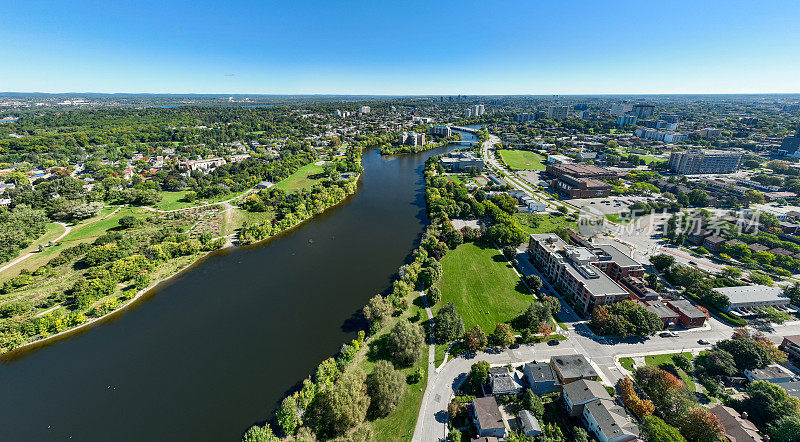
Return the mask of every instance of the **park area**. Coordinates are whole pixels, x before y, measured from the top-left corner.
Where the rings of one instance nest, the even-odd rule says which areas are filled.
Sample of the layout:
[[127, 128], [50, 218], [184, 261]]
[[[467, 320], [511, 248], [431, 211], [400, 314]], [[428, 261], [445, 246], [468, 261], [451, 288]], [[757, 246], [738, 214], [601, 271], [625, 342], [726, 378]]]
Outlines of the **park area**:
[[518, 150], [511, 150], [503, 149], [499, 151], [507, 166], [516, 169], [529, 169], [544, 170], [545, 166], [538, 154], [530, 151]]
[[488, 334], [494, 331], [496, 324], [511, 321], [525, 309], [534, 300], [511, 266], [497, 249], [490, 247], [484, 247], [471, 243], [464, 243], [446, 254], [442, 259], [443, 274], [441, 279], [437, 284], [443, 296], [439, 306], [452, 302], [463, 318], [465, 329], [469, 329], [478, 324]]
[[276, 188], [282, 189], [286, 192], [292, 192], [313, 186], [321, 181], [324, 173], [323, 166], [319, 162], [305, 165], [299, 169], [294, 173], [285, 179], [276, 184]]

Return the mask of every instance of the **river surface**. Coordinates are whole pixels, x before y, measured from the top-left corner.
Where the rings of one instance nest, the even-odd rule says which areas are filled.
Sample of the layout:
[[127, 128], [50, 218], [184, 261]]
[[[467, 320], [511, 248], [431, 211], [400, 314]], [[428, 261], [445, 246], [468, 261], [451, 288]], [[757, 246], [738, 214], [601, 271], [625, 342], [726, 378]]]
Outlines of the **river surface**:
[[[76, 335], [0, 362], [0, 441], [72, 440], [77, 441], [238, 441], [246, 428], [269, 417], [285, 393], [313, 371], [319, 362], [337, 352], [342, 344], [352, 339], [361, 323], [355, 314], [372, 295], [385, 290], [420, 238], [427, 220], [424, 208], [424, 180], [421, 172], [426, 158], [447, 151], [453, 146], [394, 158], [381, 158], [376, 148], [364, 152], [362, 183], [354, 196], [294, 230], [258, 246], [232, 249], [216, 254], [156, 290], [142, 302], [111, 320]], [[466, 133], [463, 139], [476, 139]]]

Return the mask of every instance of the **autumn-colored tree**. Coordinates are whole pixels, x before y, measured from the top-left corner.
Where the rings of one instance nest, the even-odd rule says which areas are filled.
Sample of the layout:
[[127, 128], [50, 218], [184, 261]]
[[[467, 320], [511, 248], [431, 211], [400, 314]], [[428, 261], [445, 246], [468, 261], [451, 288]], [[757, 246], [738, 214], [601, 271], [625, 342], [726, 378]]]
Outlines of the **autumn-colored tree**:
[[513, 334], [509, 325], [504, 323], [498, 323], [496, 326], [493, 337], [498, 344], [503, 346], [507, 346], [515, 342], [515, 338]]
[[726, 440], [724, 433], [724, 428], [719, 420], [716, 416], [706, 409], [701, 407], [695, 407], [681, 417], [678, 427], [682, 435], [689, 441], [696, 441], [721, 442]]
[[654, 406], [652, 402], [648, 400], [640, 398], [635, 391], [633, 383], [628, 377], [625, 377], [619, 381], [618, 385], [624, 401], [629, 410], [635, 414], [637, 418], [642, 419], [646, 416], [652, 415], [654, 411]]
[[476, 350], [481, 350], [486, 348], [487, 344], [487, 338], [480, 326], [476, 326], [466, 332], [464, 338], [467, 345], [469, 349]]
[[544, 336], [545, 338], [549, 336], [549, 335], [553, 333], [553, 329], [552, 328], [549, 324], [545, 322], [541, 322], [538, 327], [538, 332]]

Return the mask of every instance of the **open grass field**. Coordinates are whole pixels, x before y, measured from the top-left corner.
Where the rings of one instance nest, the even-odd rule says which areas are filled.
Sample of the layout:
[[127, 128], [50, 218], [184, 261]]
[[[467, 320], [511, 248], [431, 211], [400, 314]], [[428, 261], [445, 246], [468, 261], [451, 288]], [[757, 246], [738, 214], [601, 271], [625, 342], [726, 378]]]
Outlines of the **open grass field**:
[[319, 182], [321, 178], [314, 177], [323, 173], [323, 167], [312, 163], [304, 166], [299, 169], [294, 173], [285, 179], [276, 184], [276, 187], [288, 192], [293, 192], [305, 188], [310, 187]]
[[546, 168], [541, 159], [535, 152], [520, 150], [513, 150], [501, 149], [500, 153], [505, 163], [510, 167], [518, 169], [530, 169], [543, 170]]
[[517, 213], [514, 216], [525, 232], [529, 234], [546, 233], [553, 233], [557, 227], [564, 227], [577, 229], [577, 223], [569, 219], [562, 215], [548, 214], [522, 213]]
[[436, 309], [452, 301], [464, 319], [464, 325], [467, 330], [479, 324], [486, 334], [492, 334], [497, 323], [511, 321], [534, 300], [500, 252], [493, 248], [483, 248], [472, 243], [465, 243], [450, 251], [442, 258], [443, 276], [437, 284], [442, 294], [442, 299]]
[[162, 200], [154, 207], [161, 210], [173, 210], [186, 208], [198, 204], [195, 202], [190, 202], [182, 201], [187, 191], [176, 191], [175, 192], [165, 191], [160, 192], [162, 196]]

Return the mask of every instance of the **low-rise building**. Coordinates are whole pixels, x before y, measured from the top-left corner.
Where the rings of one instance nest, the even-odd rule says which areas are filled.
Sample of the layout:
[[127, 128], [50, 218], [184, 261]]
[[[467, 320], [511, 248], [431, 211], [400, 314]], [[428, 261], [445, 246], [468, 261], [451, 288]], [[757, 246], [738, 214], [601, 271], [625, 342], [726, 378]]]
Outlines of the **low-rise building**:
[[663, 328], [672, 328], [680, 322], [680, 314], [659, 301], [648, 302], [642, 304], [649, 311], [657, 315], [662, 322]]
[[441, 158], [440, 163], [445, 170], [460, 171], [482, 171], [485, 165], [483, 159], [479, 157], [476, 153], [468, 151], [456, 151], [458, 152], [453, 152]]
[[736, 442], [760, 442], [764, 439], [759, 435], [757, 427], [747, 419], [747, 413], [741, 414], [729, 407], [722, 405], [718, 405], [708, 410], [719, 419], [724, 429], [725, 436], [729, 441]]
[[687, 328], [702, 327], [708, 317], [707, 313], [701, 310], [689, 301], [682, 299], [677, 300], [671, 300], [666, 302], [667, 306], [679, 315], [678, 321], [683, 327]]
[[561, 383], [553, 367], [547, 363], [534, 361], [525, 364], [523, 368], [523, 372], [528, 385], [535, 394], [540, 395], [556, 392], [561, 388]]
[[779, 348], [786, 353], [790, 359], [794, 359], [796, 360], [800, 359], [800, 335], [794, 335], [790, 336], [785, 336]]
[[599, 375], [591, 365], [588, 359], [582, 355], [576, 354], [574, 355], [564, 355], [552, 357], [550, 363], [554, 370], [560, 382], [566, 387], [566, 385], [580, 380], [599, 381]]
[[584, 407], [582, 415], [582, 419], [586, 429], [590, 432], [601, 442], [622, 442], [638, 440], [639, 433], [639, 429], [637, 425], [629, 420], [625, 411], [621, 406], [615, 404], [613, 400], [602, 399], [589, 402]]
[[563, 401], [565, 409], [568, 415], [572, 417], [578, 417], [583, 415], [584, 408], [588, 403], [599, 400], [613, 400], [601, 383], [594, 380], [579, 380], [563, 386]]
[[752, 285], [750, 286], [722, 287], [712, 289], [715, 291], [728, 297], [730, 304], [728, 310], [733, 310], [743, 315], [747, 315], [755, 313], [749, 309], [768, 306], [782, 309], [787, 308], [791, 302], [790, 298], [784, 295], [781, 287], [773, 287], [762, 285]]
[[496, 396], [500, 395], [519, 394], [522, 390], [522, 383], [516, 372], [509, 372], [507, 367], [499, 367], [505, 370], [499, 372], [490, 374], [489, 384], [491, 389], [491, 394]]
[[796, 376], [791, 371], [778, 364], [772, 364], [763, 368], [745, 369], [744, 372], [746, 378], [751, 382], [760, 381], [774, 383], [791, 382]]
[[520, 425], [523, 431], [523, 434], [527, 436], [532, 437], [538, 436], [542, 434], [542, 430], [540, 425], [537, 419], [530, 410], [521, 410], [519, 414]]
[[473, 418], [476, 424], [478, 436], [493, 437], [501, 438], [506, 436], [506, 429], [505, 424], [495, 398], [492, 395], [487, 397], [473, 399], [472, 404]]

